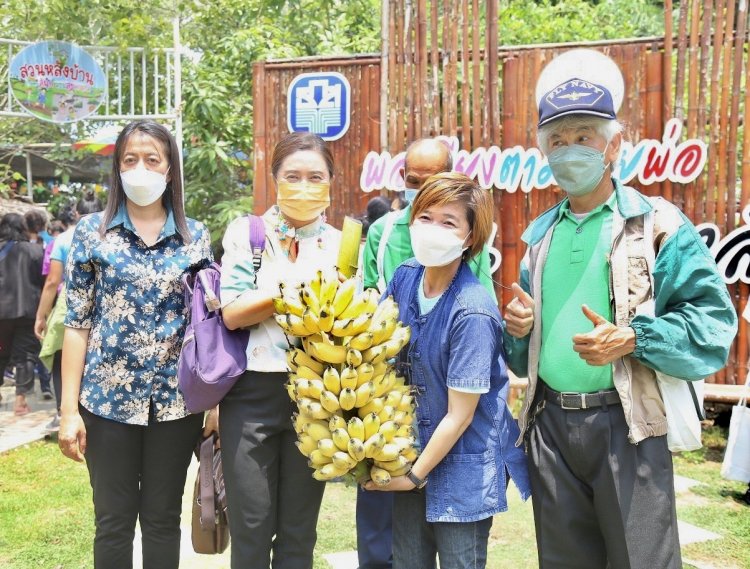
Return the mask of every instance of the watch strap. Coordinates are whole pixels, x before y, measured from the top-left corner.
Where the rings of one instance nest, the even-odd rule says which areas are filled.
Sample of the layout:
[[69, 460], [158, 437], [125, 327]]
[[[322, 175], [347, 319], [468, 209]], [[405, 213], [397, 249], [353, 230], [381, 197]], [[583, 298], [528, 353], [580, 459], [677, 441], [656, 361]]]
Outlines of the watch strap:
[[419, 478], [410, 470], [406, 474], [407, 478], [414, 484], [417, 489], [422, 489], [427, 483], [427, 476], [424, 480]]

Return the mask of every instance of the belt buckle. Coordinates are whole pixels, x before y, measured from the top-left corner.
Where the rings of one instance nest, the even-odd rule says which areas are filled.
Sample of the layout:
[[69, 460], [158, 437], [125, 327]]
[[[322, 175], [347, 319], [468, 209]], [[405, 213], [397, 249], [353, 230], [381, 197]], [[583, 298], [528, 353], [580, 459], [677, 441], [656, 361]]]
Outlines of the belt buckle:
[[[562, 409], [567, 410], [579, 410], [588, 408], [586, 401], [586, 393], [566, 392], [561, 392], [560, 405]], [[581, 404], [580, 406], [571, 407], [565, 404], [565, 396], [572, 397], [576, 397], [580, 398]]]

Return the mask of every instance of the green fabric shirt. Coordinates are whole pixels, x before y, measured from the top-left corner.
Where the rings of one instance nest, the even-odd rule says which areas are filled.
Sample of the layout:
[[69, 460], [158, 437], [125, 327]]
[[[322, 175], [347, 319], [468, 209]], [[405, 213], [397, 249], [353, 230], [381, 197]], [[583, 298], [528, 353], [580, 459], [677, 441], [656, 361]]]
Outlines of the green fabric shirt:
[[[402, 211], [391, 213], [378, 219], [368, 230], [363, 255], [363, 275], [365, 288], [377, 288], [378, 283], [377, 255], [379, 246], [387, 221], [388, 215], [398, 215], [387, 242], [383, 263], [384, 276], [386, 284], [391, 280], [396, 269], [401, 264], [414, 256], [411, 244], [409, 229], [409, 221], [411, 214], [411, 204]], [[490, 293], [492, 298], [496, 300], [493, 282], [490, 273], [490, 263], [488, 247], [485, 245], [481, 252], [469, 262], [469, 266], [480, 282]]]
[[609, 256], [611, 248], [612, 222], [615, 193], [605, 202], [579, 221], [571, 211], [567, 200], [560, 210], [542, 276], [542, 340], [538, 375], [554, 390], [566, 392], [592, 392], [613, 387], [612, 365], [592, 366], [586, 363], [573, 348], [572, 336], [590, 332], [594, 327], [591, 321], [583, 314], [581, 306], [585, 304], [594, 311], [612, 322], [609, 283]]

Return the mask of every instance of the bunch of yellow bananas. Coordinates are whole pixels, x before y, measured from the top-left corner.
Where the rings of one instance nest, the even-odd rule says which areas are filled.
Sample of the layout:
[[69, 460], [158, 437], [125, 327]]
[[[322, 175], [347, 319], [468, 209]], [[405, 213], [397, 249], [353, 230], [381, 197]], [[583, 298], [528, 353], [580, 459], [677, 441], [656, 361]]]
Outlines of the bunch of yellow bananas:
[[351, 279], [340, 281], [337, 274], [326, 275], [320, 270], [313, 281], [303, 284], [291, 295], [282, 287], [282, 295], [274, 299], [277, 321], [286, 334], [302, 338], [302, 348], [291, 348], [287, 353], [287, 362], [291, 371], [286, 387], [291, 399], [296, 402], [299, 411], [294, 418], [299, 450], [308, 458], [316, 480], [329, 480], [347, 475], [354, 480], [369, 478], [381, 485], [387, 484], [391, 477], [405, 474], [417, 456], [412, 429], [414, 418], [414, 400], [409, 388], [389, 363], [410, 340], [410, 328], [400, 324], [398, 307], [391, 297], [379, 303], [379, 294], [373, 289], [356, 295], [356, 281]]

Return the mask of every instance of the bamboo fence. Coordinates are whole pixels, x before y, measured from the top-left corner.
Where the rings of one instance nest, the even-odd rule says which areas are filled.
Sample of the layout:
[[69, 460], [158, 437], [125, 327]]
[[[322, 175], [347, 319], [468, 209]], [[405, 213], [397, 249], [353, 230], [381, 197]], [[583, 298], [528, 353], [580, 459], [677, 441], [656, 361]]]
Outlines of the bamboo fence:
[[[351, 126], [347, 135], [332, 144], [337, 166], [330, 220], [340, 225], [343, 215], [363, 212], [370, 196], [358, 190], [362, 163], [368, 151], [388, 150], [394, 156], [416, 138], [443, 135], [458, 137], [460, 148], [535, 146], [537, 112], [534, 94], [536, 81], [543, 67], [556, 55], [572, 47], [592, 47], [611, 57], [620, 67], [625, 78], [625, 98], [617, 116], [626, 126], [626, 138], [634, 144], [644, 138], [661, 139], [665, 122], [673, 116], [683, 121], [682, 139], [699, 138], [708, 144], [708, 161], [701, 175], [689, 184], [665, 182], [644, 186], [630, 182], [648, 195], [662, 195], [680, 207], [694, 223], [715, 223], [722, 237], [743, 223], [739, 214], [750, 201], [750, 136], [744, 136], [745, 114], [750, 105], [747, 6], [745, 0], [683, 0], [675, 14], [672, 0], [665, 0], [665, 37], [555, 45], [505, 46], [497, 22], [502, 0], [384, 0], [383, 55], [256, 63], [254, 70], [256, 209], [262, 210], [276, 201], [268, 165], [273, 145], [286, 130], [286, 89], [296, 74], [315, 70], [338, 71], [350, 80], [353, 95]], [[495, 245], [504, 257], [495, 279], [506, 287], [517, 278], [519, 262], [525, 250], [519, 236], [530, 221], [562, 198], [558, 188], [521, 192], [492, 191], [498, 229]], [[718, 383], [743, 383], [747, 374], [748, 326], [743, 319], [726, 368], [711, 379]], [[728, 287], [740, 314], [745, 307], [750, 287], [742, 283]], [[503, 306], [510, 298], [507, 288], [497, 287]]]

